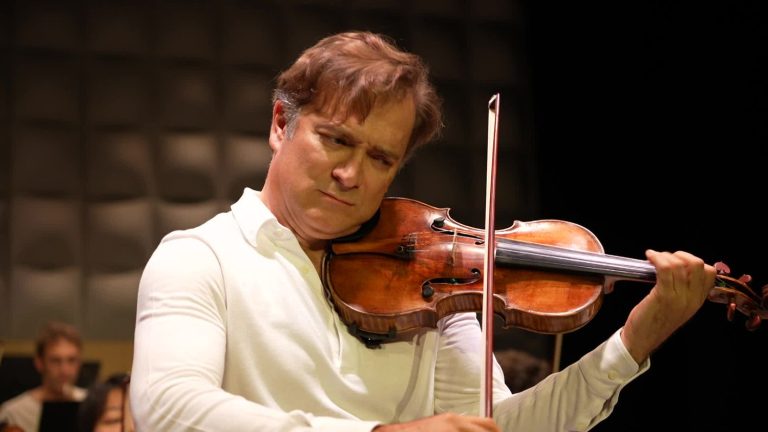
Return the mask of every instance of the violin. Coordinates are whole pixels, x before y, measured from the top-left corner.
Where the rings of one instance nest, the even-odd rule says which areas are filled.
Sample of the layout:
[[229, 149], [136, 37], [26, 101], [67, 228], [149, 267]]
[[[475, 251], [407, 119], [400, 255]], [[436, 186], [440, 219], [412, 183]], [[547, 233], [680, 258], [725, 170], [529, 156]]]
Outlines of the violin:
[[[441, 318], [454, 313], [481, 311], [483, 299], [483, 266], [486, 249], [484, 231], [460, 223], [452, 219], [447, 208], [438, 208], [408, 198], [385, 198], [375, 217], [353, 235], [332, 241], [323, 260], [321, 277], [328, 297], [349, 331], [370, 347], [408, 337], [426, 327], [435, 328]], [[550, 219], [525, 222], [517, 221], [508, 228], [495, 231], [495, 270], [493, 276], [493, 313], [503, 319], [503, 327], [517, 327], [538, 333], [553, 334], [570, 332], [587, 324], [598, 312], [605, 296], [619, 280], [655, 283], [655, 268], [647, 261], [605, 254], [599, 239], [586, 228], [571, 222]], [[727, 305], [727, 318], [732, 321], [737, 311], [747, 317], [746, 328], [756, 330], [768, 315], [768, 284], [759, 295], [749, 285], [751, 276], [731, 277], [728, 266], [718, 261], [716, 283], [707, 296], [709, 301]]]

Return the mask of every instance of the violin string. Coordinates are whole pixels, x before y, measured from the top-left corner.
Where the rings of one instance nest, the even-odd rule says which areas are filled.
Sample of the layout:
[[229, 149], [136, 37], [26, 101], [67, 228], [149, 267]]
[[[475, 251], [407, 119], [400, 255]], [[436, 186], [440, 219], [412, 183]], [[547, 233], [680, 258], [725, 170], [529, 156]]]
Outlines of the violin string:
[[[581, 264], [574, 269], [584, 269], [593, 270], [597, 268], [599, 274], [605, 271], [622, 270], [630, 271], [634, 277], [639, 270], [641, 280], [646, 280], [645, 273], [649, 265], [639, 260], [586, 251], [577, 250], [549, 245], [543, 245], [506, 239], [496, 240], [500, 247], [508, 252], [515, 251], [518, 259], [523, 259], [522, 263], [530, 263], [532, 259], [539, 263], [544, 263], [538, 259], [544, 257], [554, 258], [558, 265], [562, 264], [564, 260], [571, 264], [575, 261]], [[472, 242], [474, 246], [480, 246], [483, 242], [476, 237], [463, 234], [455, 229], [441, 233], [427, 232], [412, 233], [408, 237], [412, 246], [418, 246], [422, 237], [429, 239], [429, 247], [438, 247], [445, 245], [450, 248], [449, 265], [456, 265], [462, 238], [467, 243]], [[411, 253], [427, 251], [427, 248], [408, 248]], [[518, 244], [524, 248], [518, 250]], [[450, 239], [445, 238], [450, 233]]]

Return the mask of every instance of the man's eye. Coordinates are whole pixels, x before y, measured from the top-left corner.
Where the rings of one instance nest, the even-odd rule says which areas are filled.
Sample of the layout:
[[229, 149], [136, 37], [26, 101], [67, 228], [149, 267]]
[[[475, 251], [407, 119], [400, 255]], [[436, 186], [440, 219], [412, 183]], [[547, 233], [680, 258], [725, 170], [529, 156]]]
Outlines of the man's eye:
[[322, 135], [323, 140], [331, 144], [337, 145], [346, 146], [348, 145], [347, 141], [344, 138], [336, 136], [330, 135]]
[[393, 165], [393, 161], [389, 158], [385, 156], [374, 156], [373, 159], [377, 162], [387, 167], [391, 167]]

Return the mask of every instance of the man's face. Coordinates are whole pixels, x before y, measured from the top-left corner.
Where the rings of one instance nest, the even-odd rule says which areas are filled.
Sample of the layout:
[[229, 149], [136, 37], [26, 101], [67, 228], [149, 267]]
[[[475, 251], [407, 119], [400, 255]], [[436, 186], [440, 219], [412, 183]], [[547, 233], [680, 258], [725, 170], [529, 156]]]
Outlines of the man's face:
[[65, 391], [68, 391], [75, 383], [77, 379], [81, 365], [81, 353], [79, 347], [66, 339], [59, 339], [47, 345], [45, 349], [42, 357], [35, 357], [35, 364], [42, 378], [42, 385], [55, 395], [66, 397]]
[[411, 97], [402, 100], [376, 105], [362, 124], [357, 117], [336, 118], [314, 111], [303, 111], [297, 119], [293, 133], [288, 137], [280, 112], [277, 108], [270, 136], [270, 145], [274, 152], [270, 168], [271, 186], [261, 195], [281, 224], [290, 227], [304, 243], [335, 238], [352, 233], [375, 213], [403, 161], [415, 119], [415, 108]]

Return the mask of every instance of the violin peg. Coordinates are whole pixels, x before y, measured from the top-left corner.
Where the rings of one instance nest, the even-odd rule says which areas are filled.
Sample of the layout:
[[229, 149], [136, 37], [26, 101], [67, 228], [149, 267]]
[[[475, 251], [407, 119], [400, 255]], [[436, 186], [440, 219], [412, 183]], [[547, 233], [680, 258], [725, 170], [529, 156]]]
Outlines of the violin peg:
[[727, 318], [729, 322], [733, 321], [734, 316], [737, 309], [737, 306], [735, 302], [731, 301], [728, 305], [727, 310]]
[[434, 289], [430, 283], [428, 282], [427, 282], [423, 284], [422, 289], [422, 296], [425, 300], [429, 301], [434, 294]]
[[738, 278], [739, 281], [745, 284], [749, 284], [749, 281], [750, 283], [752, 279], [751, 275], [745, 274]]
[[752, 331], [756, 330], [760, 326], [761, 322], [761, 317], [758, 315], [753, 315], [750, 319], [745, 322], [745, 326], [747, 330]]
[[728, 265], [723, 262], [719, 261], [714, 264], [714, 268], [716, 269], [717, 273], [717, 274], [726, 275], [730, 274], [730, 269]]

